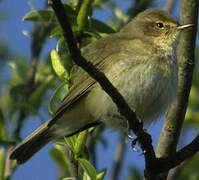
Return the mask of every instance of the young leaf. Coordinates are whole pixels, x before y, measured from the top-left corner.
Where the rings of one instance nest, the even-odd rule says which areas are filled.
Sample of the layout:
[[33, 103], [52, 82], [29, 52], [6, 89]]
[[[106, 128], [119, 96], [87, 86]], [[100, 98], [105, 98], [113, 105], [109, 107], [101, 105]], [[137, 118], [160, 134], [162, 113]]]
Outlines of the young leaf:
[[1, 109], [0, 110], [0, 139], [6, 139], [6, 129], [4, 119], [3, 113]]
[[[51, 22], [49, 21], [57, 22], [56, 17], [55, 19], [54, 11], [50, 8], [48, 8], [44, 10], [37, 10], [39, 11], [33, 10], [29, 12], [24, 16], [22, 20], [25, 21], [29, 21], [46, 22]], [[66, 12], [70, 19], [74, 19], [76, 15], [76, 14], [72, 7], [71, 7], [65, 3], [64, 2], [64, 7]]]
[[84, 171], [83, 173], [83, 177], [82, 180], [91, 180], [90, 176]]
[[62, 35], [62, 31], [60, 26], [58, 25], [54, 27], [50, 32], [50, 38], [51, 38], [55, 36], [61, 36]]
[[76, 180], [76, 179], [72, 177], [67, 177], [69, 178], [64, 178], [61, 180]]
[[100, 21], [92, 18], [90, 21], [91, 23], [91, 27], [95, 29], [97, 32], [101, 33], [105, 33], [110, 34], [111, 33], [115, 33], [115, 30], [111, 28], [111, 27]]
[[65, 50], [66, 48], [65, 49], [66, 46], [65, 40], [63, 36], [61, 36], [58, 41], [56, 46], [56, 50], [58, 53], [64, 48]]
[[67, 14], [69, 18], [75, 18], [76, 16], [76, 11], [70, 6], [66, 3], [63, 3], [63, 4], [65, 11]]
[[67, 92], [69, 88], [68, 83], [69, 82], [64, 81], [66, 82], [64, 82], [58, 87], [56, 89], [50, 99], [50, 102], [48, 106], [48, 109], [50, 113], [51, 114], [53, 115], [56, 111], [57, 110], [57, 106], [56, 103], [59, 98], [60, 98], [61, 91], [64, 87], [66, 91]]
[[99, 180], [103, 180], [106, 174], [107, 170], [105, 167], [104, 169], [103, 169], [98, 173], [97, 174], [97, 178], [95, 179]]
[[69, 76], [67, 71], [61, 62], [61, 60], [56, 50], [52, 50], [51, 53], [51, 58], [52, 66], [55, 72], [59, 77], [59, 78], [63, 80], [67, 80]]
[[58, 145], [55, 145], [55, 147], [51, 149], [50, 153], [56, 163], [62, 168], [63, 172], [66, 172], [63, 175], [69, 174], [71, 170], [70, 168], [70, 164], [69, 159], [68, 159], [62, 146]]
[[75, 158], [78, 158], [82, 153], [83, 155], [83, 152], [86, 142], [88, 134], [88, 131], [86, 130], [81, 132], [78, 134], [78, 137], [75, 144], [74, 150]]
[[5, 159], [6, 154], [5, 156], [5, 150], [4, 149], [0, 149], [0, 180], [4, 180], [4, 176], [5, 166], [5, 161], [6, 157]]
[[52, 17], [54, 16], [54, 11], [53, 13], [52, 9], [48, 8], [48, 9], [36, 11], [37, 10], [33, 10], [29, 12], [24, 16], [22, 20], [25, 21], [33, 21], [44, 22], [48, 22], [52, 20], [53, 19], [54, 19], [55, 22], [55, 18]]
[[73, 135], [73, 136], [66, 138], [64, 138], [64, 140], [67, 145], [72, 152], [74, 152], [75, 145], [77, 137], [76, 139], [76, 135]]
[[87, 34], [91, 36], [92, 37], [97, 38], [95, 39], [100, 39], [101, 38], [100, 34], [97, 33], [90, 28], [87, 32], [87, 30], [84, 31], [84, 34]]
[[96, 171], [92, 164], [87, 160], [82, 158], [78, 158], [77, 160], [80, 164], [84, 170], [88, 175], [91, 179], [92, 180], [96, 180]]

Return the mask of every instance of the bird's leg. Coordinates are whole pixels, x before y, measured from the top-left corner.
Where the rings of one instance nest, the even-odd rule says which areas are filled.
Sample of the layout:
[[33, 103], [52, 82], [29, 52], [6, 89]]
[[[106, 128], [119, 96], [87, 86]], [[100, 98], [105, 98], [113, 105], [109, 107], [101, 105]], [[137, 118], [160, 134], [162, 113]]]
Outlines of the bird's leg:
[[133, 151], [138, 152], [138, 151], [135, 146], [137, 142], [138, 138], [135, 138], [131, 136], [131, 132], [129, 131], [131, 131], [128, 120], [127, 122], [127, 135], [130, 140], [132, 140], [131, 145], [131, 146], [133, 150]]
[[[136, 144], [138, 140], [137, 136], [135, 139], [132, 135], [131, 137], [131, 130], [130, 125], [128, 120], [126, 121], [127, 125], [126, 124], [127, 128], [127, 135], [130, 140], [132, 140], [131, 144], [133, 151], [138, 152], [138, 151], [135, 147]], [[140, 118], [137, 116], [137, 119], [140, 121], [138, 122], [142, 122]], [[136, 115], [135, 109], [133, 108], [131, 108], [133, 112], [135, 112]]]

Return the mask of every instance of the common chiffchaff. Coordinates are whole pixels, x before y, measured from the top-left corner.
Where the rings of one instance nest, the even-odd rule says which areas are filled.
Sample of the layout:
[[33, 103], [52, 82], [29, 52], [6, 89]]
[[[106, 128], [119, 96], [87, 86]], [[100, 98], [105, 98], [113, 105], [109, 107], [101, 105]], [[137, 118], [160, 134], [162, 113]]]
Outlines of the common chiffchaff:
[[[127, 102], [144, 124], [149, 124], [156, 121], [166, 110], [176, 96], [178, 80], [178, 67], [176, 55], [176, 49], [178, 42], [180, 32], [185, 29], [193, 25], [181, 25], [172, 17], [167, 12], [159, 10], [146, 10], [135, 17], [132, 21], [122, 28], [120, 32], [101, 39], [91, 44], [83, 49], [83, 54], [86, 59], [90, 61], [99, 69], [105, 73], [108, 78], [124, 97]], [[100, 122], [106, 123], [113, 127], [125, 129], [127, 125], [126, 121], [120, 114], [116, 106], [105, 92], [101, 89], [100, 85], [81, 69], [78, 69], [75, 78], [74, 83], [69, 92], [64, 99], [60, 107], [53, 118], [45, 123], [25, 140], [15, 148], [11, 155], [11, 159], [16, 159], [19, 164], [24, 163], [45, 145], [52, 140], [61, 136], [70, 136], [94, 125]]]

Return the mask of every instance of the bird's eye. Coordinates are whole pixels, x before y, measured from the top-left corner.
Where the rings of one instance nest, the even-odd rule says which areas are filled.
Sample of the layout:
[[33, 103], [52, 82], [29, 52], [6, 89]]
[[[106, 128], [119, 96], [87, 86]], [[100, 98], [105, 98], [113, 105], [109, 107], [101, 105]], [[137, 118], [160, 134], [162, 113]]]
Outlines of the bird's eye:
[[157, 23], [156, 24], [158, 28], [163, 28], [164, 27], [163, 23], [159, 23], [161, 22]]

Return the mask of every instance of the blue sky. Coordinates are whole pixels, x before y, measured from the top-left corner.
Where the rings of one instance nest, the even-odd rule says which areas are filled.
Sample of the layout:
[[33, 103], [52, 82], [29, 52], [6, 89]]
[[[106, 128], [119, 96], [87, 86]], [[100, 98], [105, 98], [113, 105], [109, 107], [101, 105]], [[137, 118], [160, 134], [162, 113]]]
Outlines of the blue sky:
[[[31, 4], [37, 9], [43, 9], [44, 0], [37, 1], [33, 0], [28, 1], [24, 0], [16, 1], [18, 0], [4, 0], [0, 5], [0, 9], [4, 12], [7, 19], [3, 22], [0, 22], [0, 39], [7, 43], [13, 51], [18, 52], [25, 55], [30, 60], [30, 39], [24, 36], [22, 32], [25, 31], [31, 32], [31, 23], [22, 21], [23, 16], [30, 10], [29, 4]], [[51, 143], [48, 145], [38, 153], [29, 161], [25, 164], [20, 166], [16, 171], [13, 176], [13, 180], [42, 180], [44, 179], [53, 180], [57, 178], [57, 168], [54, 162], [50, 158], [48, 151], [52, 145]], [[111, 168], [113, 160], [119, 134], [110, 130], [106, 130], [105, 134], [105, 138], [109, 140], [109, 144], [108, 149], [104, 149], [101, 145], [98, 145], [98, 155], [100, 156], [99, 165], [99, 170], [106, 167]], [[129, 142], [127, 144], [127, 152], [125, 158], [125, 165], [122, 170], [122, 177], [126, 177], [128, 170], [128, 165], [130, 164], [134, 165], [140, 169], [143, 169], [144, 165], [144, 161], [143, 156], [140, 156], [140, 153], [132, 152], [131, 146]], [[32, 117], [28, 119], [22, 132], [22, 137], [24, 138], [28, 135], [40, 125], [40, 120], [36, 117]], [[162, 120], [149, 128], [149, 133], [152, 133], [153, 141], [156, 145], [163, 121]], [[94, 12], [94, 16], [98, 19], [105, 21], [112, 15], [109, 10], [108, 12], [105, 8], [104, 11], [98, 12]], [[44, 54], [48, 54], [50, 50], [55, 48], [56, 42], [53, 40], [49, 40], [48, 45], [44, 49]], [[157, 1], [155, 8], [160, 8], [164, 7], [165, 1]], [[122, 9], [126, 9], [129, 3], [125, 2], [120, 2]], [[179, 8], [178, 11], [175, 11], [174, 16], [177, 16], [179, 13]], [[14, 57], [10, 57], [10, 60], [14, 60]], [[110, 169], [109, 171], [107, 177], [108, 177], [110, 173]], [[46, 121], [47, 119], [50, 117], [46, 117]]]

